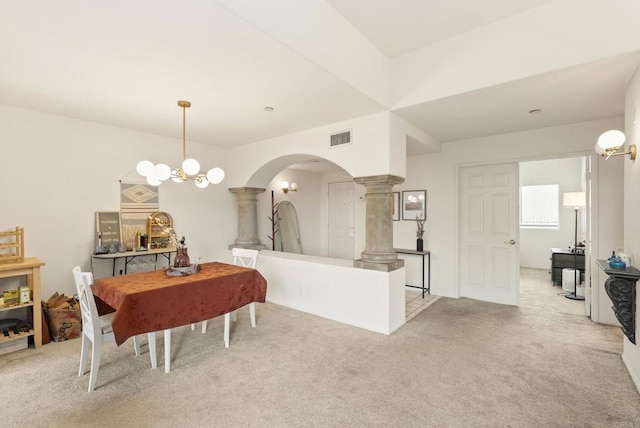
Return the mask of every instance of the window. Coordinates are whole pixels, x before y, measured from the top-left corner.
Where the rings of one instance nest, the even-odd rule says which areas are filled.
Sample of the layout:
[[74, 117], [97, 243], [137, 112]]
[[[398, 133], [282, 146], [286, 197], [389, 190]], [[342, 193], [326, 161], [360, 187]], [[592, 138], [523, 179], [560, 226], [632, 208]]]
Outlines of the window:
[[559, 187], [556, 183], [549, 185], [537, 185], [521, 186], [520, 223], [520, 227], [559, 228]]

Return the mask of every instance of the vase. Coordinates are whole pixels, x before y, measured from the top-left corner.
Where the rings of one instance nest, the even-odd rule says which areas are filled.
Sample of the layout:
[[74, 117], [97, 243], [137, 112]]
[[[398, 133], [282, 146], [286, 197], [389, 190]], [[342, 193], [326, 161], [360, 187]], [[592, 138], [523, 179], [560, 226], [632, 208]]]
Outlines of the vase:
[[176, 248], [177, 254], [174, 261], [174, 267], [176, 268], [180, 268], [189, 267], [190, 265], [190, 261], [187, 250], [187, 247], [184, 247], [180, 248]]
[[423, 240], [424, 239], [421, 238], [417, 239], [417, 251], [423, 251]]

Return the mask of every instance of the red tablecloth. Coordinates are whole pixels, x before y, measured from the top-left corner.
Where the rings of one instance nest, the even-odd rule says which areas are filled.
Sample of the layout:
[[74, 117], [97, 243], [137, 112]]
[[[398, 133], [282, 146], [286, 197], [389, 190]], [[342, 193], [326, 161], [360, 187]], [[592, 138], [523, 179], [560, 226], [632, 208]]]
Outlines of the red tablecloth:
[[92, 287], [94, 296], [116, 310], [112, 323], [116, 342], [119, 346], [130, 337], [145, 333], [153, 332], [198, 322], [216, 317], [240, 308], [250, 303], [265, 301], [267, 284], [265, 279], [257, 270], [223, 263], [214, 262], [202, 264], [200, 272], [188, 276], [170, 277], [162, 270], [96, 279]]

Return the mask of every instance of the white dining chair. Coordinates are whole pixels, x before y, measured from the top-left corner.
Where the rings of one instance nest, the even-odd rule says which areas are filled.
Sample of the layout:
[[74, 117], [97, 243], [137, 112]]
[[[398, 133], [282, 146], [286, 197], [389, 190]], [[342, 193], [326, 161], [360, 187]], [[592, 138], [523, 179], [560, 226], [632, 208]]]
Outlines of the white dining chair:
[[[238, 248], [232, 248], [233, 264], [236, 265], [255, 269], [256, 267], [259, 251], [258, 250]], [[237, 321], [236, 311], [224, 314], [224, 344], [227, 349], [229, 346], [229, 341], [230, 319]], [[249, 305], [250, 318], [252, 327], [256, 328], [255, 307], [255, 303], [251, 302]], [[202, 324], [202, 333], [205, 334], [207, 327], [207, 319]]]
[[[79, 371], [78, 376], [82, 377], [86, 372], [89, 343], [90, 341], [92, 345], [92, 351], [90, 375], [88, 390], [90, 392], [94, 390], [100, 363], [103, 343], [110, 341], [116, 342], [111, 323], [114, 313], [99, 316], [93, 293], [91, 287], [93, 283], [93, 276], [91, 272], [82, 272], [78, 265], [72, 270], [77, 290], [82, 319], [82, 339]], [[153, 363], [156, 361], [155, 333], [149, 333], [149, 348], [152, 367], [156, 369], [157, 365]], [[136, 355], [140, 355], [140, 350], [138, 337], [134, 335], [134, 350]]]

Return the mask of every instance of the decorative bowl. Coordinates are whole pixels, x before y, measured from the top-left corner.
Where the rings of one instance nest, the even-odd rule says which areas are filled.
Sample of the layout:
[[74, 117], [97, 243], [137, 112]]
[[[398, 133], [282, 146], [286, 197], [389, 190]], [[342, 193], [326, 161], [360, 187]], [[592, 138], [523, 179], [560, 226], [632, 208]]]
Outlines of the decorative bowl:
[[186, 276], [190, 275], [199, 271], [200, 269], [199, 265], [193, 264], [187, 267], [175, 267], [171, 266], [165, 269], [168, 276]]
[[626, 263], [623, 261], [619, 259], [615, 260], [613, 260], [609, 261], [609, 266], [614, 269], [626, 269]]

